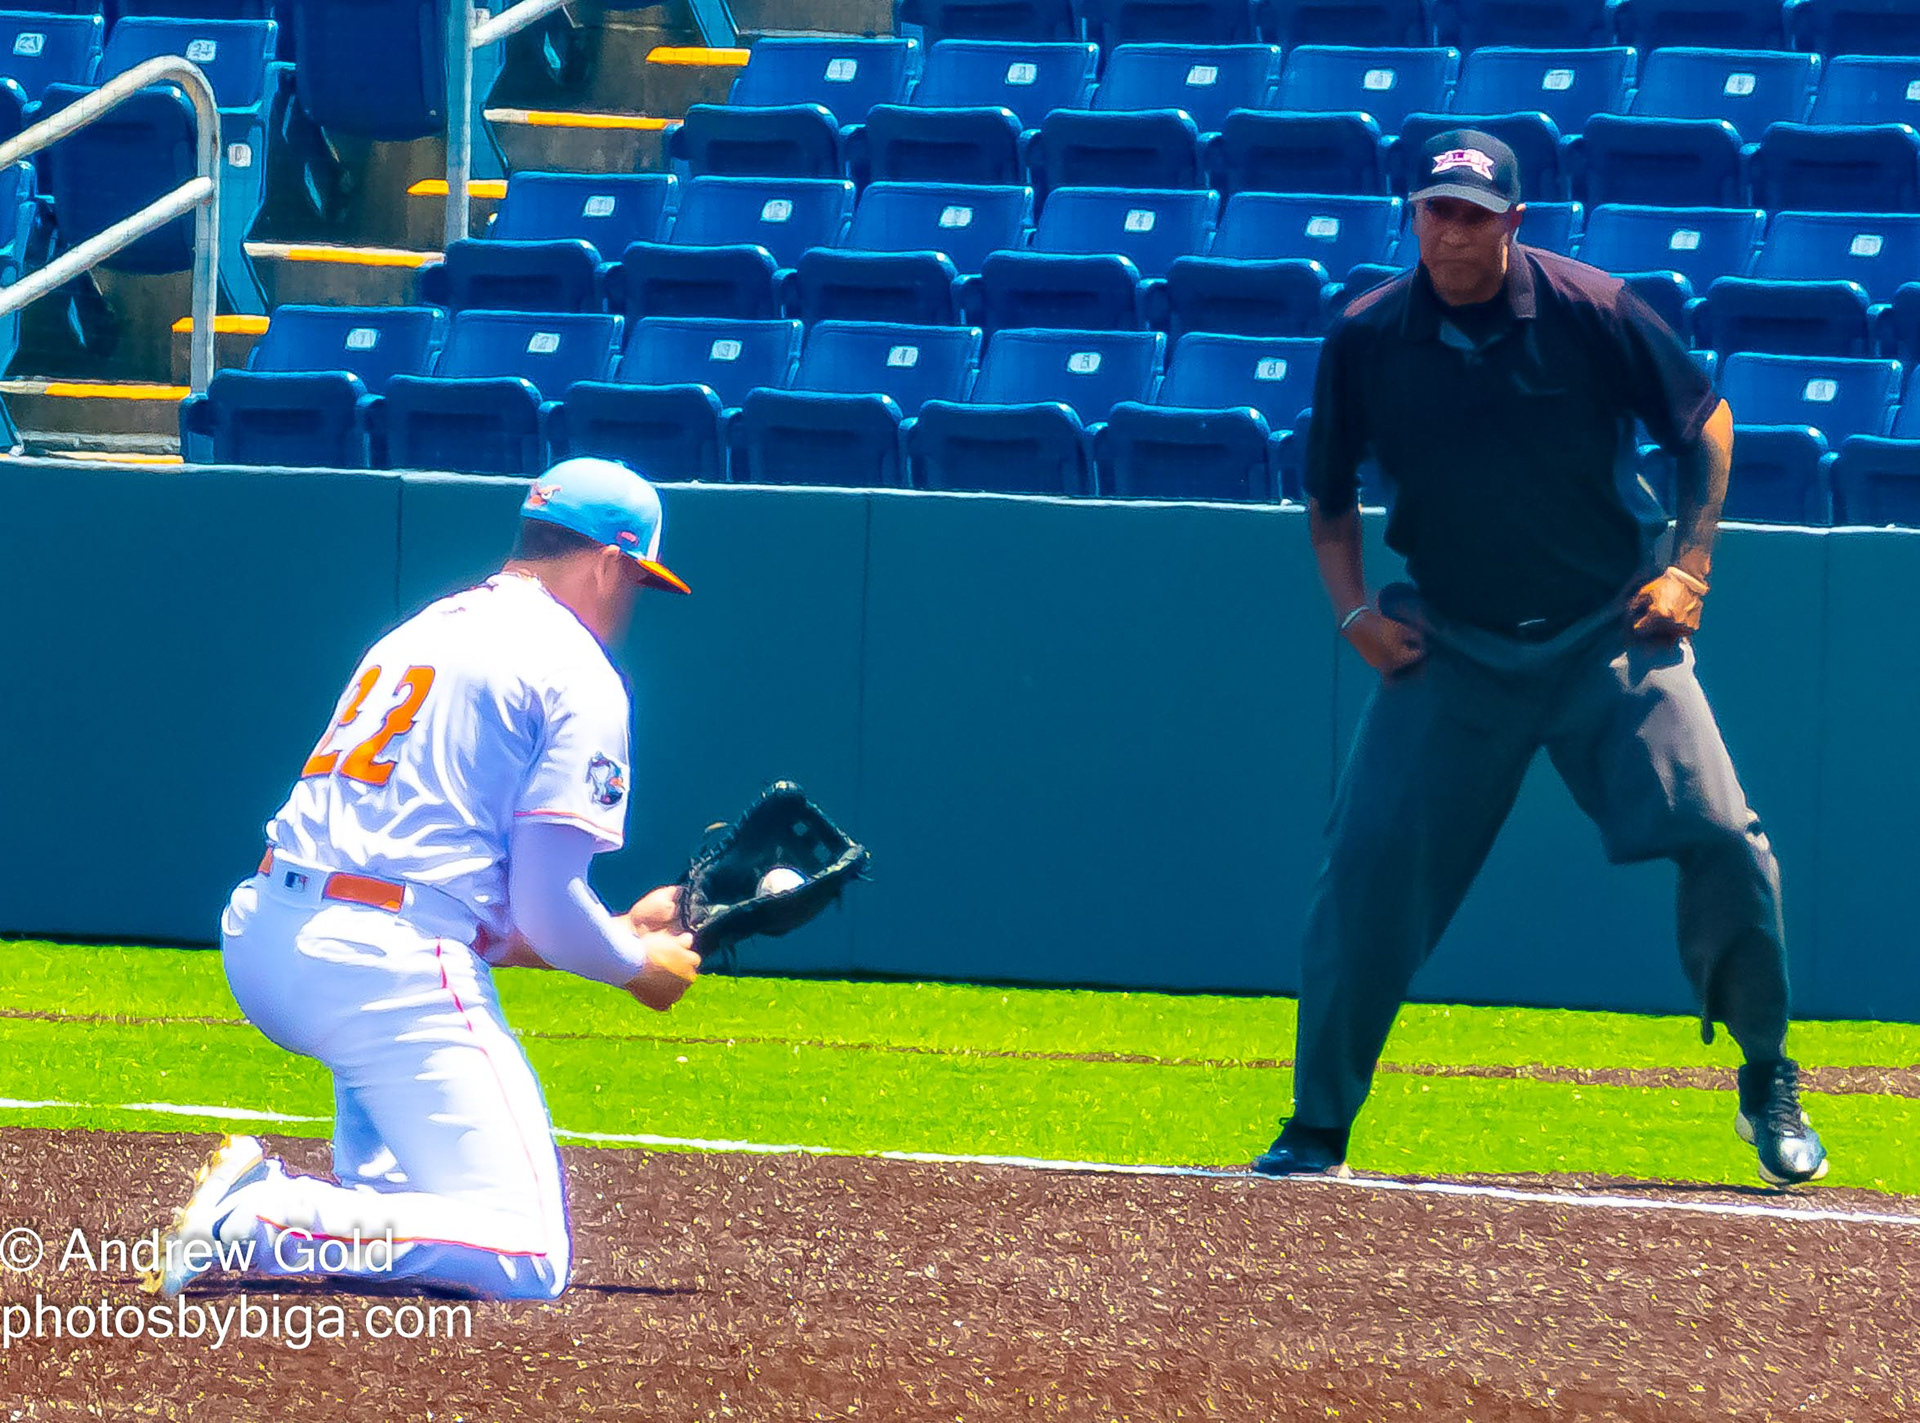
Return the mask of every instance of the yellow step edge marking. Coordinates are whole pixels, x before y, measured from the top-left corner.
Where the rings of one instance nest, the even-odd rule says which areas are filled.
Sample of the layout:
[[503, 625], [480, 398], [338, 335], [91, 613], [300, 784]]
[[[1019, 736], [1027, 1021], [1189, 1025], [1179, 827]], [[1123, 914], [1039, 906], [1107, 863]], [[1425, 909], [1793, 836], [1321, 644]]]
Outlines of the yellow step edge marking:
[[[48, 397], [86, 399], [180, 401], [191, 393], [191, 387], [138, 383], [80, 382], [49, 382], [37, 393]], [[35, 392], [25, 391], [15, 395], [30, 395]]]
[[[469, 200], [500, 200], [505, 197], [507, 185], [506, 180], [488, 180], [470, 180], [469, 187]], [[424, 179], [416, 182], [407, 190], [408, 196], [445, 198], [449, 193], [446, 179]]]
[[[221, 314], [214, 318], [214, 331], [216, 335], [234, 334], [247, 335], [262, 335], [268, 330], [269, 318], [265, 316]], [[190, 316], [177, 319], [171, 329], [176, 334], [190, 334], [194, 328], [194, 319]]]
[[487, 111], [489, 121], [539, 127], [657, 132], [680, 125], [681, 120], [636, 115], [514, 109], [502, 109]]
[[647, 53], [646, 62], [652, 64], [691, 66], [744, 67], [748, 61], [749, 51], [743, 48], [669, 47], [656, 47]]
[[122, 453], [87, 451], [47, 451], [46, 457], [94, 463], [158, 466], [182, 465], [183, 457], [177, 454], [141, 453]]
[[269, 248], [270, 253], [295, 262], [319, 262], [376, 267], [417, 268], [443, 260], [440, 253], [417, 252], [394, 249], [354, 248], [290, 245], [283, 248]]

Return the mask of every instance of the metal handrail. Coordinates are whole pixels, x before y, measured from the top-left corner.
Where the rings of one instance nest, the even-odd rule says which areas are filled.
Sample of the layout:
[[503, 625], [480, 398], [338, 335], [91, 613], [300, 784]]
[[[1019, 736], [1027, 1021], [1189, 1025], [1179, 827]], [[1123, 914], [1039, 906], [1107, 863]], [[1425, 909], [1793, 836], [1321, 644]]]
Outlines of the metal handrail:
[[501, 41], [567, 4], [570, 0], [522, 0], [476, 25], [471, 0], [448, 0], [447, 97], [448, 112], [447, 203], [444, 231], [446, 245], [467, 237], [470, 223], [469, 190], [471, 183], [473, 51]]
[[218, 108], [210, 81], [198, 66], [180, 56], [159, 56], [125, 72], [0, 146], [0, 170], [38, 152], [107, 114], [143, 88], [171, 82], [183, 89], [194, 108], [197, 134], [196, 177], [0, 291], [0, 317], [8, 316], [192, 209], [195, 213], [190, 384], [195, 393], [205, 392], [213, 370], [219, 244], [221, 135]]

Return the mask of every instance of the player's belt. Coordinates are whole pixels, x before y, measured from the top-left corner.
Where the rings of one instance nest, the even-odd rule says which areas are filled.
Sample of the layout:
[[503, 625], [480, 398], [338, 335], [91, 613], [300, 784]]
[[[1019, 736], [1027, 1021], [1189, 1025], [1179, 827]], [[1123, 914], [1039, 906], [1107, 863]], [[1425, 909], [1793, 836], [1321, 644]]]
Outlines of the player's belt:
[[[403, 884], [346, 872], [332, 872], [327, 875], [319, 892], [324, 899], [376, 908], [398, 914], [404, 905], [406, 888]], [[274, 850], [269, 847], [260, 863], [258, 873], [268, 875], [273, 873], [275, 858]]]

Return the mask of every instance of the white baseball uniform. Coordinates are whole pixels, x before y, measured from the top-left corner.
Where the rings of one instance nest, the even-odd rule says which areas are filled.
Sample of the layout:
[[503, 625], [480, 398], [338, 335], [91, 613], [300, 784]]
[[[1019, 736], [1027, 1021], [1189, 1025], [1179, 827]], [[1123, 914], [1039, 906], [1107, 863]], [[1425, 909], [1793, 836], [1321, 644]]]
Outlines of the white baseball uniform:
[[[237, 1190], [219, 1234], [228, 1242], [252, 1236], [252, 1272], [366, 1274], [502, 1298], [553, 1298], [567, 1285], [570, 1245], [562, 1174], [539, 1084], [501, 1014], [488, 965], [473, 948], [482, 930], [502, 940], [510, 933], [509, 852], [516, 825], [544, 820], [579, 827], [599, 850], [618, 849], [624, 836], [630, 707], [626, 687], [594, 635], [534, 578], [507, 574], [430, 606], [376, 642], [354, 673], [330, 726], [268, 831], [270, 850], [260, 873], [235, 889], [221, 925], [228, 982], [247, 1017], [280, 1046], [324, 1061], [335, 1077], [334, 1166], [340, 1185], [270, 1167], [265, 1179]], [[386, 1237], [395, 1241], [393, 1265], [310, 1242]]]

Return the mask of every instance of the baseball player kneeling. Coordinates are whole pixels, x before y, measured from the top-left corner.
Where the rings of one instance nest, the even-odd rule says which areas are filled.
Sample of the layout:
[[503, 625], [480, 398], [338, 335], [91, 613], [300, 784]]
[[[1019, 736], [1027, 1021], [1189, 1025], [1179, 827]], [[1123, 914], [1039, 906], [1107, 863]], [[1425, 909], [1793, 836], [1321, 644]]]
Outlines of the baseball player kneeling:
[[609, 913], [587, 884], [592, 857], [621, 847], [628, 794], [629, 697], [607, 651], [623, 637], [640, 588], [689, 589], [657, 560], [662, 518], [657, 491], [631, 470], [606, 460], [563, 461], [531, 486], [510, 561], [483, 585], [435, 603], [379, 640], [363, 658], [269, 833], [258, 872], [234, 890], [221, 924], [228, 983], [247, 1017], [278, 1045], [325, 1063], [335, 1079], [334, 1182], [290, 1173], [249, 1136], [224, 1139], [203, 1167], [146, 1288], [171, 1296], [207, 1270], [211, 1246], [255, 1275], [332, 1274], [498, 1298], [554, 1298], [569, 1282], [570, 1242], [562, 1171], [538, 1082], [503, 1017], [489, 970], [508, 964], [550, 967], [623, 988], [652, 1009], [670, 1008], [699, 970], [691, 936], [678, 928], [678, 889], [655, 889], [623, 916]]

